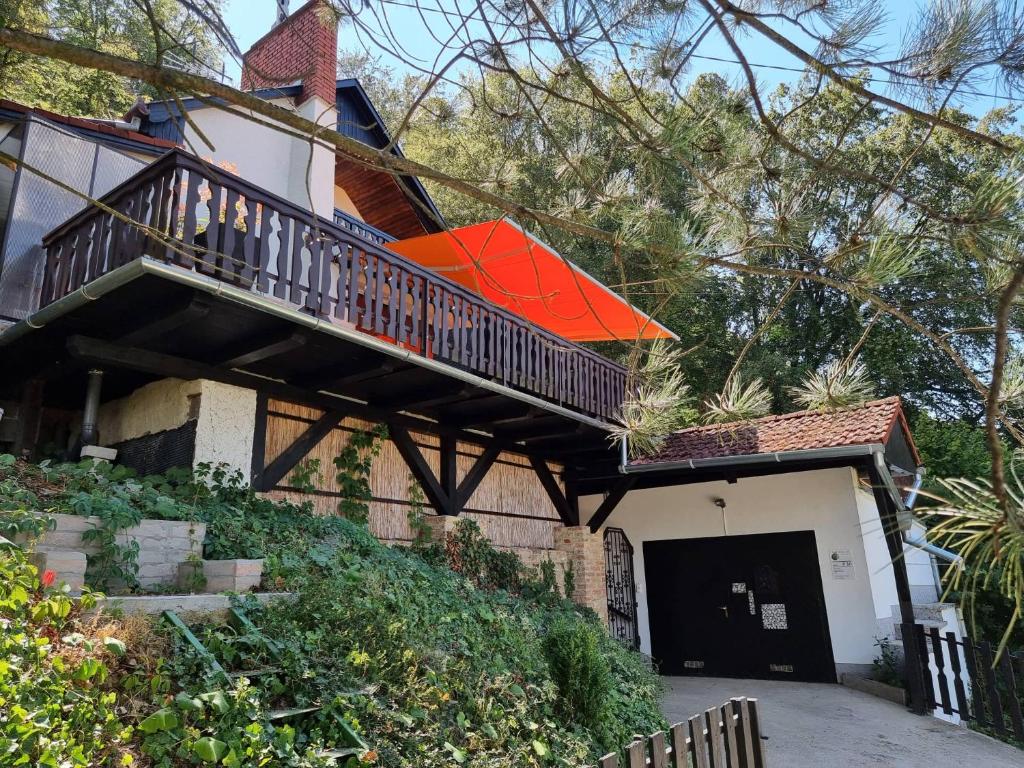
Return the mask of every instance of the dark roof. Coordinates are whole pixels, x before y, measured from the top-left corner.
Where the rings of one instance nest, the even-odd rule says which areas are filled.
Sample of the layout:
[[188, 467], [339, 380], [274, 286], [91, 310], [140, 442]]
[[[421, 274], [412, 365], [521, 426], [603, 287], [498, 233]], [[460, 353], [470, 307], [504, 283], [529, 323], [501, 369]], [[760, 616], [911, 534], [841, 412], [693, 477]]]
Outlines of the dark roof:
[[847, 408], [831, 411], [810, 410], [721, 425], [702, 426], [685, 429], [668, 436], [658, 453], [635, 460], [636, 464], [651, 464], [746, 455], [769, 454], [807, 450], [877, 444], [888, 445], [898, 426], [914, 460], [919, 465], [920, 459], [911, 437], [899, 397], [891, 397]]
[[67, 126], [76, 132], [103, 141], [145, 151], [162, 153], [166, 149], [176, 146], [175, 142], [111, 124], [111, 122], [93, 118], [67, 116], [43, 109], [29, 106], [5, 99], [0, 99], [0, 111], [27, 115], [32, 114], [53, 122]]

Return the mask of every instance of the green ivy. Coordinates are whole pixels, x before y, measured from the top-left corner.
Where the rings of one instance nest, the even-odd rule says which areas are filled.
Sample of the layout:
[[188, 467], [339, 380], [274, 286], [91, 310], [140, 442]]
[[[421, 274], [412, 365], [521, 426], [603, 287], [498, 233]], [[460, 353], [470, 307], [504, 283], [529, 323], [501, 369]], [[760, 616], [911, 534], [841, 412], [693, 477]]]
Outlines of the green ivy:
[[410, 505], [407, 515], [407, 519], [412, 537], [411, 545], [414, 550], [421, 550], [430, 546], [432, 533], [430, 526], [425, 522], [425, 511], [426, 497], [419, 483], [410, 474], [407, 486], [407, 497]]
[[337, 505], [338, 515], [358, 523], [366, 523], [369, 516], [369, 504], [372, 500], [373, 496], [369, 481], [373, 463], [381, 450], [383, 442], [387, 437], [386, 425], [380, 424], [369, 430], [357, 430], [352, 433], [349, 440], [333, 462], [337, 470], [336, 481], [341, 498]]

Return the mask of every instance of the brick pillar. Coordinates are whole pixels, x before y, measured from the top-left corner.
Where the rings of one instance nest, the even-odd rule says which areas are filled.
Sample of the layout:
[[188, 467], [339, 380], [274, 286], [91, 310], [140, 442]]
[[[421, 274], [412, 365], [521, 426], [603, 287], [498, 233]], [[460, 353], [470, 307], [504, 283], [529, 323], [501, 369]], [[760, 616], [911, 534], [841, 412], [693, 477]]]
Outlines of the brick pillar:
[[447, 533], [454, 530], [458, 522], [459, 518], [449, 515], [438, 515], [424, 514], [422, 517], [424, 523], [429, 527], [431, 541], [439, 544], [444, 545]]
[[578, 604], [593, 609], [606, 625], [608, 620], [607, 605], [606, 576], [602, 533], [592, 533], [587, 525], [556, 528], [554, 532], [555, 550], [567, 552], [575, 574], [575, 589], [571, 599]]

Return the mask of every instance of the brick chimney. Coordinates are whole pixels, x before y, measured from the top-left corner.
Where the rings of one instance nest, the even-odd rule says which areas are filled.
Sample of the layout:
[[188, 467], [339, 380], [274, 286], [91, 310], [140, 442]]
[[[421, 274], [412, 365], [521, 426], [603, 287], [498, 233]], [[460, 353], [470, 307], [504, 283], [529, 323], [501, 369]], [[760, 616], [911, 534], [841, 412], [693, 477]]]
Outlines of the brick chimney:
[[301, 81], [303, 88], [297, 104], [301, 104], [315, 96], [331, 105], [335, 102], [337, 62], [337, 14], [325, 0], [310, 0], [294, 13], [285, 17], [287, 4], [279, 2], [279, 17], [271, 31], [255, 43], [244, 56], [241, 85], [243, 90], [280, 87]]

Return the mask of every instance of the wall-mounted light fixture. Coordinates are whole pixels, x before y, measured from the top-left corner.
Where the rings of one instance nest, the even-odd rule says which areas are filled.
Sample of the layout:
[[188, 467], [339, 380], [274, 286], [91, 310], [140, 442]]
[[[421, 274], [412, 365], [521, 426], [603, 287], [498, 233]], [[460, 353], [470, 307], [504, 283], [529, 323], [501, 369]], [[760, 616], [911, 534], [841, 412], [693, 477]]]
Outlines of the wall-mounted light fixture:
[[728, 536], [729, 534], [728, 530], [725, 510], [727, 505], [725, 500], [720, 497], [714, 497], [711, 499], [713, 504], [722, 510], [722, 522], [724, 535]]

